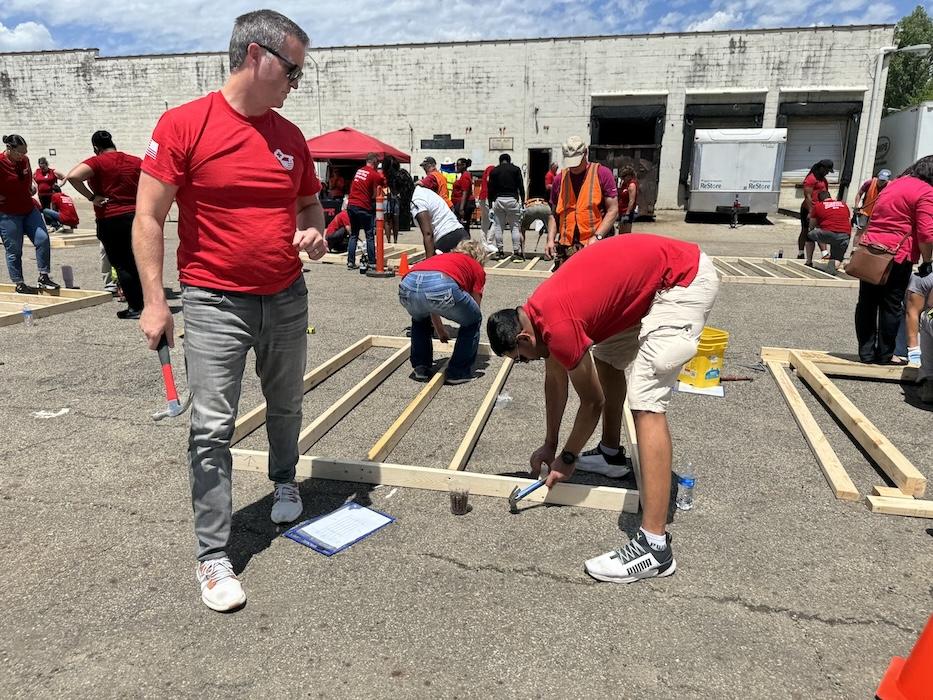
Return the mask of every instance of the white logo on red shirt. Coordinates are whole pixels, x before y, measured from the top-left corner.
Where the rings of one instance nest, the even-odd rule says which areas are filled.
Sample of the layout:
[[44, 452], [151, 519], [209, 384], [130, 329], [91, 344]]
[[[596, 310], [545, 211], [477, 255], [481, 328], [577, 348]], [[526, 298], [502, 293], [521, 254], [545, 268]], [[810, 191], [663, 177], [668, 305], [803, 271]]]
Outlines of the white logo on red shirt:
[[283, 153], [280, 149], [276, 149], [274, 152], [275, 157], [277, 158], [285, 170], [289, 171], [293, 170], [294, 166], [294, 156]]
[[145, 157], [148, 157], [154, 160], [157, 158], [158, 149], [159, 145], [156, 141], [150, 140], [145, 152]]

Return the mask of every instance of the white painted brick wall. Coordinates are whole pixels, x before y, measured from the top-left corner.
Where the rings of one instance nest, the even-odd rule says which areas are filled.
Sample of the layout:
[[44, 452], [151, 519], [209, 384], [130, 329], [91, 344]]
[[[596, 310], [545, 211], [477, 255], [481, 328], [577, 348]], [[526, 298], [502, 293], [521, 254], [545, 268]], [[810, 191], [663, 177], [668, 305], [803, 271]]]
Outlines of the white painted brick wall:
[[[892, 26], [853, 28], [835, 28], [448, 44], [311, 49], [319, 71], [309, 59], [301, 88], [290, 97], [283, 112], [310, 136], [347, 125], [363, 130], [412, 154], [414, 164], [427, 154], [440, 158], [472, 156], [475, 168], [496, 160], [498, 153], [488, 151], [488, 138], [501, 135], [514, 137], [513, 162], [525, 166], [528, 148], [553, 148], [558, 156], [561, 141], [573, 133], [587, 137], [592, 94], [655, 90], [669, 92], [658, 206], [675, 208], [686, 89], [767, 88], [768, 118], [772, 127], [780, 87], [870, 85], [877, 49], [893, 42]], [[110, 129], [119, 148], [141, 154], [162, 111], [222, 86], [227, 71], [224, 53], [101, 58], [92, 50], [0, 55], [0, 131], [20, 133], [29, 141], [32, 162], [52, 148], [58, 153], [49, 162], [62, 171], [90, 155], [90, 134], [97, 129]], [[419, 141], [443, 132], [466, 141], [463, 151], [421, 153]], [[861, 147], [866, 137], [867, 112], [862, 119]]]

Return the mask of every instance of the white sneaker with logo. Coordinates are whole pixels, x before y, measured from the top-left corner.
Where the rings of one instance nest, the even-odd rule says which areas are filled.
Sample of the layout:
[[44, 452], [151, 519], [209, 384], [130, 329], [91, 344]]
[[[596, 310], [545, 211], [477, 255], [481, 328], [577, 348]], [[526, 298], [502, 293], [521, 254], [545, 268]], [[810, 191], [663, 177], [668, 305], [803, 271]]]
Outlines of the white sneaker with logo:
[[233, 571], [231, 563], [227, 556], [198, 563], [196, 570], [196, 576], [200, 585], [202, 602], [212, 610], [223, 612], [234, 610], [245, 604], [246, 596], [239, 581]]
[[297, 484], [293, 482], [287, 483], [276, 483], [274, 487], [273, 504], [271, 512], [271, 518], [274, 523], [279, 524], [291, 523], [299, 518], [303, 511], [303, 505]]
[[627, 476], [631, 471], [630, 461], [626, 457], [624, 448], [620, 448], [616, 455], [611, 456], [603, 452], [601, 442], [596, 447], [581, 454], [576, 463], [576, 469], [587, 472], [596, 473], [611, 478], [621, 478]]
[[651, 547], [643, 533], [639, 530], [635, 537], [622, 548], [608, 552], [585, 562], [585, 571], [593, 578], [599, 581], [621, 583], [630, 583], [646, 578], [671, 576], [676, 570], [676, 563], [670, 546], [671, 536], [667, 533], [665, 539], [665, 549], [658, 550]]

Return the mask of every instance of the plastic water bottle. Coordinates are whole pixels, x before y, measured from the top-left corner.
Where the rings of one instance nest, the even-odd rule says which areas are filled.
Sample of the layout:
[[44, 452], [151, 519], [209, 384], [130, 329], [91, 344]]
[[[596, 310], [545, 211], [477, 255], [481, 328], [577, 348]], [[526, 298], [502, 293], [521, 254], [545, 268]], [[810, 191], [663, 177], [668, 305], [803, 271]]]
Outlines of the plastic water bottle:
[[34, 324], [34, 317], [33, 312], [29, 305], [27, 304], [23, 306], [22, 311], [24, 326], [28, 328], [32, 328]]
[[694, 506], [694, 489], [696, 481], [696, 477], [691, 463], [687, 462], [681, 473], [677, 475], [678, 489], [676, 500], [676, 506], [678, 510], [691, 510]]

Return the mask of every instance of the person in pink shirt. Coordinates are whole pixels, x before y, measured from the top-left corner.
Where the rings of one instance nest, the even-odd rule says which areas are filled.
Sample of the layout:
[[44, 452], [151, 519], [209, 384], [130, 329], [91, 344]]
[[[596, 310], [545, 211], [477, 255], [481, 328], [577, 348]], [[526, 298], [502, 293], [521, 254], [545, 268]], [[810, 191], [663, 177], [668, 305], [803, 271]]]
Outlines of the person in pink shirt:
[[893, 362], [896, 337], [901, 316], [902, 305], [914, 265], [922, 258], [926, 261], [933, 260], [933, 156], [926, 156], [912, 165], [898, 178], [885, 187], [874, 207], [868, 228], [861, 240], [861, 244], [876, 243], [897, 251], [888, 279], [882, 286], [861, 281], [855, 315], [856, 334], [859, 346], [859, 357], [862, 362], [887, 364]]

